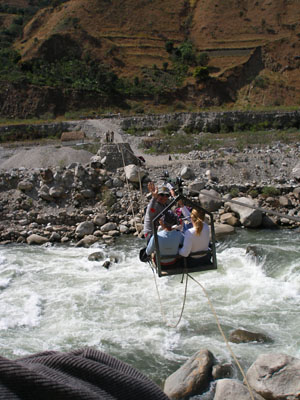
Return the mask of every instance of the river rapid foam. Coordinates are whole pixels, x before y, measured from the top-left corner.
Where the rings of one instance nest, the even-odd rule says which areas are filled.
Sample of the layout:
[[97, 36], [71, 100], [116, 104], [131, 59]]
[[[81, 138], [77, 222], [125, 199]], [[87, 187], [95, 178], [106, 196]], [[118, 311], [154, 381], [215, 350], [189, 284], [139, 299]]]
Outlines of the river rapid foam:
[[[220, 362], [231, 362], [231, 356], [218, 329], [205, 295], [199, 286], [191, 278], [188, 283], [187, 296], [183, 317], [177, 328], [172, 328], [176, 323], [180, 314], [185, 287], [180, 276], [156, 278], [164, 314], [162, 314], [151, 267], [139, 261], [138, 253], [144, 242], [140, 239], [129, 237], [119, 240], [114, 246], [98, 245], [87, 249], [68, 246], [47, 246], [9, 245], [0, 247], [0, 336], [1, 356], [15, 358], [46, 350], [66, 351], [87, 346], [91, 346], [108, 353], [134, 366], [159, 384], [178, 368], [194, 353], [200, 349], [208, 348]], [[194, 278], [204, 286], [214, 307], [227, 338], [232, 330], [240, 328], [269, 335], [273, 341], [265, 344], [252, 343], [234, 344], [230, 346], [246, 370], [260, 353], [275, 352], [300, 357], [299, 317], [300, 295], [300, 261], [299, 232], [291, 231], [240, 231], [217, 246], [218, 270], [193, 274]], [[89, 254], [102, 250], [108, 258], [112, 256], [119, 260], [108, 269], [101, 267], [103, 262], [88, 261]], [[259, 255], [255, 258], [245, 252], [249, 244], [256, 246]]]

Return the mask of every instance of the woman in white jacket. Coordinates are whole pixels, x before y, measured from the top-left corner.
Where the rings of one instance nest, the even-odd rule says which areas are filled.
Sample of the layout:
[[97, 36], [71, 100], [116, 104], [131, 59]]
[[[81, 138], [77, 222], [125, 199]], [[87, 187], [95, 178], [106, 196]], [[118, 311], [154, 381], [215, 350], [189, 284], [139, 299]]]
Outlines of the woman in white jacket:
[[196, 266], [200, 264], [211, 264], [210, 256], [210, 252], [207, 254], [192, 254], [202, 251], [209, 251], [209, 229], [208, 225], [204, 221], [205, 213], [199, 210], [193, 209], [191, 213], [191, 220], [193, 227], [185, 231], [184, 236], [184, 240], [183, 247], [179, 250], [179, 254], [184, 257], [188, 257], [187, 263], [189, 267]]

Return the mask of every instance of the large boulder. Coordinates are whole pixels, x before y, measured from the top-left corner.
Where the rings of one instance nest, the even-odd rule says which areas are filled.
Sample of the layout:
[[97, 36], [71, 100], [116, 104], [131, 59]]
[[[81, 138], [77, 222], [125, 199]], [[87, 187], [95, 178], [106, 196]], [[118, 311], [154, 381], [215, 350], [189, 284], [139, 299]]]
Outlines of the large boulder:
[[[212, 400], [252, 400], [248, 387], [244, 385], [239, 381], [234, 379], [223, 379], [217, 381], [214, 399]], [[250, 389], [254, 400], [266, 400], [262, 396], [256, 393]]]
[[33, 189], [33, 185], [32, 182], [31, 182], [27, 180], [23, 180], [18, 183], [18, 189], [22, 191], [29, 191]]
[[49, 195], [54, 198], [58, 198], [62, 197], [65, 193], [65, 189], [61, 186], [54, 186], [49, 189]]
[[206, 210], [210, 212], [212, 212], [216, 211], [221, 207], [223, 202], [222, 201], [221, 197], [218, 192], [213, 189], [208, 190], [204, 189], [205, 190], [202, 190], [199, 196], [199, 199], [202, 207]]
[[31, 234], [31, 235], [27, 237], [27, 243], [30, 245], [35, 245], [33, 244], [40, 245], [41, 245], [48, 242], [49, 240], [49, 239], [39, 235], [35, 234]]
[[105, 257], [103, 253], [99, 251], [100, 252], [96, 252], [92, 253], [88, 256], [88, 260], [91, 261], [100, 261], [104, 259]]
[[75, 232], [77, 237], [80, 238], [82, 238], [87, 235], [92, 235], [94, 231], [94, 223], [90, 221], [83, 221], [85, 222], [81, 222], [77, 227]]
[[188, 179], [186, 180], [193, 179], [195, 176], [194, 172], [190, 167], [186, 166], [183, 166], [180, 172], [180, 177], [181, 175], [182, 179]]
[[129, 182], [138, 183], [143, 179], [146, 174], [145, 171], [143, 171], [137, 166], [133, 164], [131, 164], [124, 167], [125, 175], [127, 179]]
[[233, 226], [238, 226], [239, 222], [237, 218], [231, 213], [225, 213], [221, 215], [220, 218], [221, 223], [226, 224]]
[[94, 216], [93, 223], [97, 226], [101, 226], [105, 224], [107, 220], [107, 219], [105, 214], [97, 214]]
[[206, 182], [202, 181], [195, 180], [188, 185], [188, 189], [191, 195], [195, 195], [194, 194], [198, 195], [201, 190], [204, 189], [205, 185], [205, 183]]
[[99, 238], [93, 235], [86, 235], [78, 242], [77, 242], [75, 247], [89, 247], [96, 242], [99, 241]]
[[207, 350], [200, 350], [193, 355], [185, 364], [166, 379], [164, 387], [164, 391], [171, 400], [188, 398], [194, 395], [203, 393], [208, 388], [210, 380], [212, 379], [212, 367], [215, 361], [212, 353]]
[[234, 343], [240, 343], [257, 342], [262, 343], [271, 342], [272, 340], [264, 334], [255, 332], [251, 332], [243, 329], [236, 329], [230, 333], [229, 340]]
[[266, 399], [274, 399], [299, 400], [300, 396], [300, 359], [283, 354], [274, 354], [261, 354], [251, 366], [247, 372], [246, 377], [251, 387], [262, 396]]
[[116, 223], [112, 222], [109, 222], [101, 226], [101, 231], [104, 232], [108, 232], [112, 231], [117, 230], [118, 225]]
[[44, 200], [49, 202], [53, 201], [53, 197], [49, 194], [49, 187], [46, 185], [42, 185], [38, 193], [39, 197]]
[[246, 197], [241, 197], [239, 198], [233, 198], [232, 201], [225, 203], [225, 206], [229, 207], [232, 211], [239, 215], [240, 221], [243, 226], [250, 228], [256, 228], [260, 226], [262, 222], [262, 211], [252, 208], [256, 206], [255, 201], [253, 199]]
[[221, 224], [217, 223], [215, 224], [214, 225], [216, 238], [219, 239], [228, 235], [231, 234], [235, 233], [235, 229], [233, 226], [225, 224]]

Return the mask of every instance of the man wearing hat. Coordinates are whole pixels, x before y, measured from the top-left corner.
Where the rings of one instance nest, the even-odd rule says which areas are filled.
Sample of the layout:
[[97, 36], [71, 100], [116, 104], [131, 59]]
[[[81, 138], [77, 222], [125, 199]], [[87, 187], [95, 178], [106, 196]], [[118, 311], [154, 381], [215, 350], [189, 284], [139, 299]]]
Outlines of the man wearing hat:
[[153, 233], [152, 222], [155, 217], [164, 210], [164, 208], [168, 205], [169, 201], [170, 191], [168, 187], [164, 185], [155, 188], [154, 182], [150, 182], [148, 185], [148, 189], [152, 194], [152, 198], [150, 202], [147, 207], [144, 219], [144, 235], [148, 243]]
[[[161, 262], [161, 266], [167, 266], [176, 264], [177, 260], [174, 255], [178, 254], [179, 246], [182, 245], [184, 237], [181, 232], [172, 227], [178, 225], [178, 217], [171, 210], [167, 210], [162, 216], [159, 221], [162, 228], [157, 234], [160, 256], [165, 258]], [[156, 251], [154, 237], [153, 235], [150, 240], [146, 249], [146, 254], [150, 255]], [[166, 258], [165, 257], [170, 255], [174, 257]]]

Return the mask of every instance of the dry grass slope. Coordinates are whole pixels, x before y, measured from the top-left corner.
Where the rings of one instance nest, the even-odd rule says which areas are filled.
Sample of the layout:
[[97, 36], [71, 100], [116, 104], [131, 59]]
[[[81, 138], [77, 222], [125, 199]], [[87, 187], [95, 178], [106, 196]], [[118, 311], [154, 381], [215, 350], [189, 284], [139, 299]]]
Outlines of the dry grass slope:
[[[16, 45], [24, 60], [47, 54], [54, 54], [61, 47], [79, 46], [81, 56], [88, 53], [94, 58], [109, 65], [120, 76], [141, 76], [141, 68], [156, 64], [160, 69], [165, 62], [170, 62], [165, 46], [166, 41], [171, 40], [176, 45], [190, 39], [198, 51], [208, 51], [210, 58], [209, 66], [213, 69], [212, 76], [223, 81], [231, 77], [242, 80], [236, 76], [239, 72], [245, 75], [245, 65], [250, 62], [255, 49], [260, 48], [262, 69], [246, 69], [248, 77], [244, 76], [243, 82], [238, 84], [237, 103], [244, 106], [248, 104], [263, 106], [289, 105], [300, 105], [300, 0], [227, 0], [222, 2], [214, 0], [128, 0], [71, 0], [58, 6], [40, 10], [37, 14], [26, 26], [22, 40]], [[30, 2], [14, 0], [6, 1], [0, 0], [0, 4], [6, 4], [22, 6]], [[186, 82], [196, 84], [190, 76]]]

